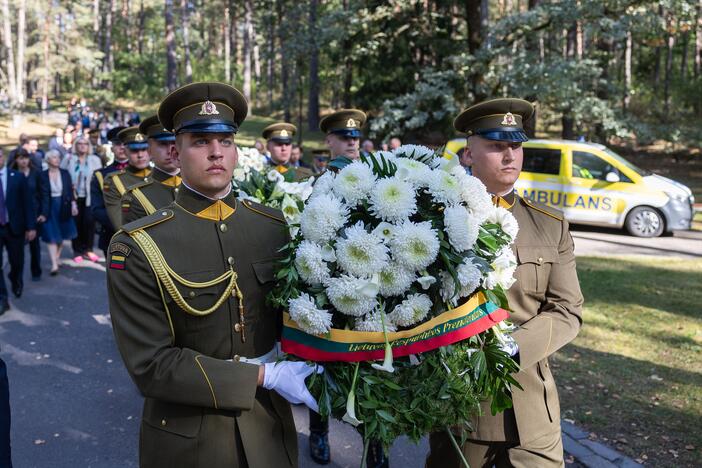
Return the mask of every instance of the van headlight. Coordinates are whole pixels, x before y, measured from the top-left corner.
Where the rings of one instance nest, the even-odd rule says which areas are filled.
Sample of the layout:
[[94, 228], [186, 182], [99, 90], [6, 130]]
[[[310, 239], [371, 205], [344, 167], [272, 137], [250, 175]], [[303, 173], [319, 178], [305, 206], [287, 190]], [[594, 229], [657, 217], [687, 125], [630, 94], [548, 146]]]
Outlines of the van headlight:
[[668, 197], [669, 197], [671, 201], [682, 203], [688, 202], [689, 198], [690, 197], [685, 194], [676, 193], [670, 192], [665, 192]]

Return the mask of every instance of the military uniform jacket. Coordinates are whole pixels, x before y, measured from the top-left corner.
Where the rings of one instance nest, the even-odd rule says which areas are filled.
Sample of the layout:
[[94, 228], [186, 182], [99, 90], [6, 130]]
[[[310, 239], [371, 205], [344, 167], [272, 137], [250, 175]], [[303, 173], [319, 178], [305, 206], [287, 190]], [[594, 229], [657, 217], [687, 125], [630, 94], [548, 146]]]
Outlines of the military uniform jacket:
[[121, 198], [126, 192], [128, 187], [145, 180], [150, 173], [150, 169], [144, 169], [140, 170], [133, 168], [130, 164], [124, 169], [111, 173], [105, 177], [103, 184], [103, 199], [106, 212], [112, 226], [116, 230], [120, 229], [122, 225], [121, 212]]
[[510, 441], [525, 444], [539, 437], [555, 432], [560, 432], [560, 408], [556, 386], [549, 366], [548, 357], [575, 338], [581, 326], [582, 296], [576, 271], [574, 246], [567, 222], [558, 211], [515, 195], [510, 208], [519, 225], [519, 231], [514, 245], [514, 249], [518, 264], [515, 284], [506, 292], [511, 313], [510, 320], [518, 327], [512, 334], [519, 347], [520, 371], [515, 377], [524, 390], [512, 389], [514, 409], [495, 416], [491, 416], [488, 402], [482, 405], [483, 415], [473, 422], [475, 431], [470, 437], [477, 440], [490, 441]]
[[257, 387], [258, 365], [242, 362], [241, 357], [258, 357], [270, 351], [276, 343], [279, 314], [266, 305], [265, 298], [274, 283], [274, 264], [280, 255], [278, 251], [289, 239], [286, 225], [280, 212], [248, 201], [238, 202], [232, 193], [216, 203], [182, 185], [174, 203], [149, 216], [128, 224], [114, 237], [110, 247], [107, 279], [112, 321], [117, 344], [129, 374], [145, 398], [140, 438], [140, 466], [170, 468], [297, 467], [297, 435], [289, 404], [276, 393]]
[[157, 168], [154, 168], [147, 180], [138, 182], [134, 185], [127, 188], [127, 192], [122, 196], [121, 203], [121, 209], [122, 213], [121, 217], [123, 225], [148, 215], [153, 214], [156, 210], [172, 203], [178, 190], [181, 180], [177, 175], [173, 176], [162, 171]]

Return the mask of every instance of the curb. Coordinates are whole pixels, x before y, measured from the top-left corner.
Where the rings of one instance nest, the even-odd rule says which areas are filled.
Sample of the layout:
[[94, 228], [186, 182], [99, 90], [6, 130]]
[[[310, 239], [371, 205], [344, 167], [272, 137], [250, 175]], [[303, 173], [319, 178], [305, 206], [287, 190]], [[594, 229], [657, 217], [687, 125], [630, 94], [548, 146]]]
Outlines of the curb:
[[561, 420], [563, 446], [565, 452], [573, 456], [577, 462], [589, 468], [627, 468], [644, 467], [632, 459], [609, 447], [601, 443], [588, 439], [589, 433], [579, 428], [566, 420]]

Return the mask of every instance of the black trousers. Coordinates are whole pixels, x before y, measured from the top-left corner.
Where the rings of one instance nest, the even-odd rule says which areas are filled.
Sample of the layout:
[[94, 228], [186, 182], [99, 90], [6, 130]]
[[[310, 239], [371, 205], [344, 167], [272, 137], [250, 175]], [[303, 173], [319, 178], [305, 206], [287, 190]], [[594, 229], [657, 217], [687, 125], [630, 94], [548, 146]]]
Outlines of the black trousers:
[[310, 432], [326, 433], [329, 429], [329, 422], [328, 418], [323, 418], [316, 412], [308, 409], [309, 415], [309, 428]]
[[39, 235], [37, 229], [37, 235], [33, 241], [29, 242], [29, 248], [31, 260], [30, 263], [31, 267], [31, 271], [32, 277], [40, 277], [42, 273], [41, 264], [41, 248]]
[[86, 206], [86, 197], [77, 197], [78, 215], [74, 218], [77, 230], [77, 237], [72, 240], [72, 245], [75, 256], [82, 255], [93, 250], [94, 239], [95, 235], [95, 224], [92, 213], [89, 207]]
[[8, 257], [10, 268], [9, 277], [13, 287], [23, 285], [24, 244], [24, 233], [20, 235], [14, 235], [10, 230], [8, 225], [0, 226], [0, 301], [5, 302], [8, 298], [8, 291], [6, 286], [3, 268], [2, 269], [4, 251], [7, 250]]
[[0, 468], [12, 468], [10, 444], [10, 420], [9, 385], [7, 374], [6, 365], [4, 361], [0, 357]]

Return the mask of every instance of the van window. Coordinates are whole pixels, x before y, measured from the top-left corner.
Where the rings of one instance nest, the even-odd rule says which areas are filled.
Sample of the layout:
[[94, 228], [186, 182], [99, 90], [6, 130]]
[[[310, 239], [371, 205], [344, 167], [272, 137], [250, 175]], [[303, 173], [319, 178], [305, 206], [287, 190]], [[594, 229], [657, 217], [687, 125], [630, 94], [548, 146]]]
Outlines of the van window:
[[525, 147], [523, 149], [524, 154], [522, 170], [526, 172], [538, 173], [545, 174], [558, 175], [560, 171], [561, 153], [560, 149], [529, 148]]
[[620, 181], [625, 182], [631, 182], [631, 180], [606, 161], [594, 154], [588, 152], [578, 151], [573, 151], [572, 156], [572, 176], [580, 178], [589, 179], [606, 180], [607, 173], [614, 172], [620, 177]]

